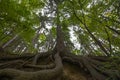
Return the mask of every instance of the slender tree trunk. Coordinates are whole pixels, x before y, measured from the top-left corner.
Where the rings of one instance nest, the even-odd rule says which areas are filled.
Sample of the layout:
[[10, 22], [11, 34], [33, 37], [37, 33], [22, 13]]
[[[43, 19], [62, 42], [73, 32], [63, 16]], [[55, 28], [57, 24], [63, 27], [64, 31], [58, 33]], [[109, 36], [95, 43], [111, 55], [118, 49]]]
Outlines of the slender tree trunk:
[[18, 35], [15, 35], [14, 37], [5, 44], [1, 47], [4, 48], [6, 47], [18, 37]]

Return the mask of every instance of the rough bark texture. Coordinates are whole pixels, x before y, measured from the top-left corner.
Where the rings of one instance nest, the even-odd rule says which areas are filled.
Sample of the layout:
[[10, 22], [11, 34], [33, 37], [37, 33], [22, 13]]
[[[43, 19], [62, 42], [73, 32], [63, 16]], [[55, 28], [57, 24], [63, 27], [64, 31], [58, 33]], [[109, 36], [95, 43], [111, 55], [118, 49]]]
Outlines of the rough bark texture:
[[55, 61], [56, 67], [52, 69], [42, 70], [33, 72], [29, 72], [16, 69], [8, 68], [7, 68], [0, 70], [0, 79], [3, 80], [5, 79], [3, 78], [7, 78], [10, 79], [10, 78], [14, 80], [50, 80], [55, 79], [59, 76], [62, 75], [62, 70], [63, 72], [62, 68], [63, 70], [62, 62], [60, 61], [62, 61], [58, 53], [56, 55], [55, 53], [54, 59], [55, 57]]

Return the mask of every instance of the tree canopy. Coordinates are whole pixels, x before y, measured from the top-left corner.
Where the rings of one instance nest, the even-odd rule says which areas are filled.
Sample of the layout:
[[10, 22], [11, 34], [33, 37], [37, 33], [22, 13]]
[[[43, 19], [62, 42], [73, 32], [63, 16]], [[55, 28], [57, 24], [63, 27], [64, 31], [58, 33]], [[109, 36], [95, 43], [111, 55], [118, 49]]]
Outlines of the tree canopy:
[[[41, 52], [45, 50], [50, 50], [54, 47], [56, 39], [56, 31], [55, 29], [57, 24], [57, 20], [58, 18], [60, 22], [59, 22], [62, 27], [63, 32], [64, 36], [64, 41], [65, 43], [68, 47], [74, 54], [83, 55], [89, 55], [87, 54], [96, 55], [119, 55], [120, 45], [120, 35], [120, 11], [119, 13], [120, 1], [118, 0], [98, 0], [100, 1], [94, 0], [64, 0], [53, 1], [51, 0], [43, 0], [45, 1], [39, 0], [1, 0], [0, 3], [0, 25], [1, 39], [0, 43], [1, 47], [8, 49], [12, 51], [19, 51], [20, 53], [28, 51], [29, 52], [32, 48], [32, 51]], [[58, 10], [59, 16], [56, 15], [56, 7]], [[14, 39], [13, 41], [10, 40]], [[57, 3], [56, 5], [54, 4]], [[15, 42], [14, 44], [12, 43]]]

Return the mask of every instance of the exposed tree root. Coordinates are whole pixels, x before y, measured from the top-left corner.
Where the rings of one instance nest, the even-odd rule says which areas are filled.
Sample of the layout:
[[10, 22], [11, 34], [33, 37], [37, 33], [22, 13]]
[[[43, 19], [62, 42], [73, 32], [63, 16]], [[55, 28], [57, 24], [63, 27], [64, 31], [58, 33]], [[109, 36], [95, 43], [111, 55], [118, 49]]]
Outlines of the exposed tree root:
[[61, 75], [63, 70], [63, 68], [62, 64], [61, 59], [58, 53], [56, 54], [55, 55], [54, 59], [55, 57], [55, 61], [56, 67], [52, 69], [42, 70], [34, 72], [29, 72], [13, 69], [4, 69], [0, 70], [0, 79], [3, 80], [4, 78], [5, 77], [12, 78], [12, 80], [48, 80], [57, 79], [57, 77]]
[[36, 66], [38, 59], [42, 57], [43, 58], [49, 56], [53, 54], [52, 52], [46, 52], [44, 53], [40, 53], [36, 55], [35, 56], [33, 61], [33, 65], [34, 63]]
[[28, 54], [29, 55], [23, 55], [17, 56], [19, 55], [14, 55], [10, 56], [12, 55], [8, 56], [4, 56], [0, 57], [0, 61], [4, 61], [15, 60], [22, 59], [31, 58], [35, 56], [36, 55], [32, 55]]
[[87, 58], [82, 60], [84, 61], [83, 62], [86, 67], [89, 71], [93, 78], [93, 79], [98, 80], [105, 80], [106, 78], [107, 77], [103, 75], [98, 72], [91, 66], [90, 62], [88, 62]]
[[100, 68], [104, 66], [105, 65], [101, 62], [106, 61], [107, 63], [108, 59], [108, 56], [105, 60], [104, 57], [99, 57], [98, 59], [97, 55], [95, 59], [95, 55], [93, 58], [93, 56], [91, 57], [84, 56], [86, 57], [77, 56], [72, 54], [65, 54], [65, 57], [62, 58], [63, 60], [68, 61], [72, 63], [74, 63], [80, 66], [80, 68], [84, 68], [84, 70], [90, 73], [93, 79], [94, 80], [105, 80], [111, 78], [111, 80], [115, 80], [113, 79], [118, 80], [120, 79], [120, 72], [116, 70], [113, 72], [113, 70], [103, 70]]
[[[11, 61], [2, 63], [0, 64], [0, 68], [3, 69], [7, 67], [10, 67], [10, 65], [14, 65], [15, 66], [11, 68], [16, 68], [16, 67], [21, 65], [23, 62], [22, 60], [14, 60], [16, 61]], [[17, 65], [16, 66], [16, 64], [17, 64]]]
[[[80, 56], [72, 54], [63, 54], [62, 53], [61, 58], [58, 53], [56, 54], [46, 52], [42, 54], [31, 55], [27, 56], [27, 55], [11, 57], [7, 57], [7, 59], [6, 59], [2, 57], [0, 63], [0, 80], [5, 80], [7, 78], [8, 78], [7, 80], [54, 80], [60, 79], [58, 80], [71, 80], [72, 78], [73, 77], [67, 79], [63, 79], [59, 78], [64, 74], [62, 74], [63, 68], [62, 63], [61, 61], [65, 62], [69, 62], [80, 67], [78, 68], [82, 70], [80, 71], [84, 71], [84, 73], [92, 75], [91, 76], [91, 80], [104, 80], [108, 79], [113, 80], [119, 80], [120, 78], [120, 72], [116, 70], [108, 69], [101, 68], [104, 66], [103, 61], [105, 62], [109, 62], [109, 59], [105, 57], [89, 56]], [[42, 58], [44, 59], [48, 58], [49, 62], [50, 60], [51, 62], [50, 63], [40, 64], [41, 61], [43, 61]], [[51, 60], [50, 56], [53, 56]], [[76, 78], [75, 78], [73, 79], [80, 80]], [[28, 69], [33, 69], [32, 71]], [[86, 78], [82, 79], [84, 80], [84, 79], [86, 80]], [[72, 72], [71, 75], [73, 75]], [[62, 61], [61, 59], [62, 57]], [[104, 59], [105, 58], [107, 59]], [[25, 61], [26, 60], [28, 61]], [[16, 65], [18, 66], [15, 66]]]
[[46, 65], [37, 65], [27, 64], [23, 65], [23, 67], [32, 68], [45, 69], [51, 69], [55, 67], [55, 64], [53, 63]]

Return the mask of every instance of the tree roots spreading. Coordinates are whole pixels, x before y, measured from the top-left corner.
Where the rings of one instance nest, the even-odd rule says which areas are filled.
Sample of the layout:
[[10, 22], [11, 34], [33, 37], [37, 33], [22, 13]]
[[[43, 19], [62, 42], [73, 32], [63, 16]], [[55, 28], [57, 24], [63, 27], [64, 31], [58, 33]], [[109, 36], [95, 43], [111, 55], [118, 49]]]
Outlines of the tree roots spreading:
[[[84, 56], [80, 56], [72, 54], [65, 54], [61, 56], [58, 52], [55, 54], [54, 54], [51, 52], [45, 52], [45, 53], [33, 55], [14, 56], [4, 57], [0, 56], [0, 80], [107, 80], [105, 79], [112, 80], [120, 80], [120, 71], [106, 68], [105, 68], [104, 64], [105, 66], [104, 62], [110, 62], [109, 58], [107, 57], [103, 58], [105, 57], [90, 56], [92, 57]], [[70, 65], [67, 64], [69, 63]], [[74, 67], [72, 66], [75, 65]]]

